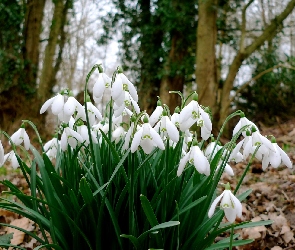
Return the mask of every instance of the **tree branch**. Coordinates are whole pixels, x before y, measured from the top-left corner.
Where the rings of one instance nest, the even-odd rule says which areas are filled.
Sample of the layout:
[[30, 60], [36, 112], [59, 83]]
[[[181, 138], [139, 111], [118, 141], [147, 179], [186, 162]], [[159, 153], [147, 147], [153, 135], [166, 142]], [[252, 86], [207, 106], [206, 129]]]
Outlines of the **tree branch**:
[[237, 90], [236, 91], [234, 96], [230, 98], [229, 103], [233, 102], [235, 97], [240, 93], [249, 85], [253, 82], [255, 81], [264, 75], [271, 72], [275, 69], [280, 68], [285, 68], [295, 70], [295, 67], [289, 66], [291, 65], [278, 64], [265, 70], [261, 72], [254, 77], [250, 80], [245, 83]]
[[245, 47], [244, 40], [245, 42], [246, 32], [246, 13], [247, 9], [254, 1], [255, 0], [250, 0], [244, 7], [242, 11], [242, 18], [241, 31], [240, 48], [241, 53], [244, 53]]

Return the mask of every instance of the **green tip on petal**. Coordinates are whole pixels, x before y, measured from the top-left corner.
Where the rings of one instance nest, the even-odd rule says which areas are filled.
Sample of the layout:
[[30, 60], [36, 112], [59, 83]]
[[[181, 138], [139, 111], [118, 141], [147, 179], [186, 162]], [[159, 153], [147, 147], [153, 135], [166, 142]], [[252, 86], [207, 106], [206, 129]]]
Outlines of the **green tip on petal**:
[[147, 116], [144, 116], [143, 121], [144, 123], [148, 123], [149, 121]]
[[253, 125], [251, 128], [252, 133], [256, 132], [257, 130]]
[[271, 139], [271, 143], [276, 143], [276, 139], [272, 134]]
[[104, 72], [101, 64], [99, 64], [97, 68], [98, 68], [99, 73], [103, 73]]
[[167, 116], [168, 114], [165, 108], [162, 113], [162, 116]]
[[68, 94], [68, 96], [74, 96], [73, 92], [71, 91], [69, 91]]
[[123, 73], [123, 70], [121, 66], [118, 66], [117, 71], [119, 73]]
[[196, 138], [194, 138], [192, 142], [192, 146], [198, 146], [198, 142]]
[[180, 113], [180, 110], [179, 106], [177, 106], [174, 111], [174, 113]]
[[248, 129], [246, 132], [246, 136], [250, 136], [251, 134], [251, 133]]
[[136, 121], [136, 117], [132, 115], [130, 119], [132, 121], [130, 122], [135, 122]]
[[226, 185], [225, 183], [225, 190], [231, 190], [230, 184], [229, 181]]
[[68, 124], [64, 123], [63, 123], [60, 125], [64, 128], [69, 127]]
[[75, 122], [76, 126], [80, 126], [84, 125], [84, 123], [80, 118], [77, 122], [76, 120], [76, 124]]
[[194, 93], [192, 97], [192, 98], [194, 101], [198, 101], [198, 94], [196, 93]]
[[162, 106], [162, 104], [161, 100], [159, 96], [156, 97], [158, 97], [157, 106]]
[[245, 116], [244, 112], [240, 111], [240, 116], [241, 118], [245, 117]]

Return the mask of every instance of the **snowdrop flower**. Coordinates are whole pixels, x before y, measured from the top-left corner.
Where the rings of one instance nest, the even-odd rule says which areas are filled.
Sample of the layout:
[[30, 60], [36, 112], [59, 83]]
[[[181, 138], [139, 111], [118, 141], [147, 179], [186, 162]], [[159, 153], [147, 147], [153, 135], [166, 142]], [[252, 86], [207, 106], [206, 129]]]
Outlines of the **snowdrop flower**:
[[196, 169], [199, 173], [204, 174], [207, 176], [211, 175], [210, 174], [210, 166], [209, 162], [203, 153], [197, 145], [196, 141], [192, 143], [196, 145], [193, 145], [190, 149], [190, 151], [186, 154], [184, 156], [180, 161], [179, 166], [177, 172], [177, 176], [180, 176], [182, 173], [187, 163], [188, 162], [193, 165], [194, 165]]
[[29, 150], [30, 146], [30, 140], [28, 135], [23, 127], [22, 127], [16, 131], [11, 137], [11, 141], [17, 146], [21, 144], [22, 143], [24, 143], [24, 146], [26, 150]]
[[0, 168], [4, 163], [4, 150], [1, 140], [0, 143]]
[[146, 154], [150, 154], [154, 148], [156, 146], [163, 150], [165, 149], [164, 144], [160, 136], [151, 126], [148, 122], [148, 118], [146, 117], [145, 116], [144, 121], [145, 122], [142, 126], [135, 134], [131, 144], [131, 152], [134, 153], [138, 148], [140, 145]]
[[68, 127], [65, 127], [61, 137], [61, 148], [64, 152], [65, 151], [67, 150], [67, 146], [68, 144], [73, 148], [75, 149], [77, 145], [78, 142], [82, 143], [83, 141], [83, 139], [80, 134], [75, 131], [72, 129]]
[[171, 121], [175, 126], [179, 128], [180, 124], [179, 119], [179, 113], [175, 111], [173, 115], [171, 117]]
[[221, 199], [220, 207], [224, 210], [225, 216], [230, 223], [232, 223], [235, 221], [236, 217], [241, 217], [242, 215], [242, 205], [240, 201], [234, 196], [230, 190], [230, 185], [228, 184], [230, 183], [226, 184], [226, 188], [221, 195], [216, 198], [211, 205], [211, 206], [208, 212], [208, 216], [210, 219], [213, 215], [217, 205]]
[[110, 91], [111, 83], [111, 78], [106, 75], [105, 73], [101, 72], [99, 75], [97, 80], [94, 85], [93, 90], [93, 94], [95, 102], [100, 102], [104, 94], [108, 91]]
[[92, 130], [96, 133], [101, 134], [100, 130], [101, 130], [106, 134], [108, 133], [109, 129], [109, 124], [106, 122], [100, 122], [97, 124], [92, 126]]
[[137, 92], [134, 86], [127, 78], [122, 72], [120, 69], [118, 74], [117, 74], [111, 90], [111, 94], [114, 101], [118, 106], [121, 106], [123, 104], [125, 97], [125, 91], [129, 92], [132, 98], [135, 102], [138, 102], [138, 97]]
[[233, 131], [233, 136], [238, 133], [239, 130], [243, 128], [243, 127], [248, 125], [248, 126], [242, 133], [242, 134], [245, 138], [246, 134], [246, 130], [247, 131], [251, 132], [251, 127], [253, 127], [257, 130], [255, 131], [259, 131], [259, 130], [255, 124], [246, 118], [243, 112], [241, 112], [240, 117], [241, 117], [239, 121], [236, 125]]
[[201, 136], [203, 140], [207, 140], [210, 137], [212, 128], [212, 123], [209, 114], [202, 109], [199, 105], [197, 101], [198, 98], [197, 94], [193, 94], [193, 99], [188, 105], [184, 107], [180, 113], [179, 119], [180, 125], [180, 131], [184, 131], [188, 129], [195, 123], [197, 123], [197, 126], [201, 127]]
[[285, 164], [288, 168], [292, 168], [292, 164], [293, 165], [289, 157], [288, 156], [277, 144], [274, 137], [272, 139], [272, 145], [274, 150], [269, 152], [263, 156], [262, 163], [262, 169], [265, 170], [268, 166], [270, 164], [275, 168], [280, 167], [278, 166], [282, 163]]
[[59, 142], [57, 138], [54, 138], [49, 141], [45, 143], [44, 147], [44, 151], [45, 151], [47, 156], [51, 159], [57, 158], [56, 157], [58, 150], [59, 146]]
[[[204, 155], [207, 157], [208, 161], [210, 158], [212, 161], [218, 151], [223, 147], [219, 145], [214, 141], [213, 141], [209, 143], [205, 150]], [[213, 151], [214, 149], [214, 153]]]
[[125, 91], [125, 97], [123, 102], [121, 106], [118, 106], [116, 102], [114, 104], [114, 116], [117, 117], [123, 114], [125, 108], [132, 105], [136, 114], [140, 113], [140, 109], [136, 101], [135, 102], [129, 93]]
[[11, 151], [5, 155], [4, 156], [4, 162], [8, 161], [10, 162], [12, 167], [15, 169], [19, 167], [20, 166], [14, 151]]
[[149, 118], [149, 122], [152, 127], [158, 122], [162, 114], [163, 110], [162, 104], [160, 100], [157, 101], [157, 106], [155, 110], [153, 112]]
[[58, 93], [57, 95], [51, 98], [45, 102], [42, 106], [40, 110], [40, 114], [44, 113], [51, 105], [52, 114], [57, 115], [63, 110], [64, 102], [64, 96]]
[[[90, 126], [93, 126], [97, 118], [100, 122], [103, 119], [100, 111], [89, 101], [87, 103], [87, 109], [89, 121]], [[83, 108], [85, 111], [84, 107]]]
[[122, 126], [118, 126], [112, 133], [112, 141], [115, 141], [116, 145], [120, 140], [120, 139], [124, 138], [126, 133], [123, 127]]
[[160, 134], [162, 137], [163, 138], [167, 137], [176, 143], [179, 141], [179, 132], [176, 127], [170, 120], [168, 116], [166, 111], [163, 111], [163, 115], [160, 121], [155, 128], [156, 131], [160, 130]]
[[[90, 141], [89, 138], [88, 129], [86, 125], [82, 124], [77, 126], [77, 131], [81, 136], [83, 140], [85, 146], [89, 145]], [[91, 138], [93, 143], [98, 144], [98, 141], [95, 134], [92, 130], [90, 130]]]
[[[86, 116], [84, 107], [72, 96], [70, 96], [64, 105], [63, 111], [65, 116], [64, 117], [62, 121], [66, 123], [67, 123], [72, 115], [77, 111], [77, 115], [76, 119], [80, 118], [85, 121], [86, 121]], [[68, 119], [66, 118], [67, 116], [68, 118]]]

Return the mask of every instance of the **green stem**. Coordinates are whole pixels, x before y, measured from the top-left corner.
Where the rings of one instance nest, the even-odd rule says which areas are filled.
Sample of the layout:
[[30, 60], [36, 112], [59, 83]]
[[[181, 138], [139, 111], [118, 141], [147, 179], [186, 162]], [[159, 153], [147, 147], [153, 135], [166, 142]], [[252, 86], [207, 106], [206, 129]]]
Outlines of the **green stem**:
[[234, 229], [234, 225], [232, 225], [231, 230], [230, 241], [229, 250], [232, 250], [233, 241]]

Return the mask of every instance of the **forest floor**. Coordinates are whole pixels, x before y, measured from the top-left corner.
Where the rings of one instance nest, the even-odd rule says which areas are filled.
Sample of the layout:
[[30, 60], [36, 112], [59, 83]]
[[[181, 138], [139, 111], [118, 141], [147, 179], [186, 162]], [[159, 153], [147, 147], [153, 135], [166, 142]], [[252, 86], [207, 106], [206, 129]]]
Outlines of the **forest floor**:
[[[260, 162], [254, 160], [248, 172], [240, 189], [239, 194], [249, 189], [253, 190], [249, 197], [243, 203], [243, 216], [236, 222], [245, 221], [273, 220], [272, 224], [268, 226], [261, 226], [253, 228], [247, 228], [234, 231], [240, 234], [240, 238], [247, 239], [254, 239], [253, 243], [244, 246], [233, 248], [237, 250], [252, 250], [256, 249], [267, 250], [295, 249], [295, 157], [295, 118], [284, 123], [271, 127], [266, 127], [260, 124], [261, 134], [266, 135], [273, 135], [277, 138], [277, 143], [287, 152], [293, 164], [293, 170], [283, 166], [276, 169], [270, 166], [264, 171], [262, 171]], [[30, 221], [15, 214], [0, 209], [0, 223], [6, 223], [21, 227], [29, 231], [35, 229]], [[20, 187], [26, 192], [30, 192], [26, 182], [19, 170], [11, 170], [0, 168], [0, 180], [7, 179], [16, 185]], [[15, 230], [2, 227], [0, 230], [0, 235], [5, 234], [10, 232], [14, 232], [13, 243], [21, 246], [27, 249], [33, 249], [36, 245], [36, 241], [23, 233]], [[246, 163], [239, 163], [232, 166], [235, 173], [235, 178], [231, 177], [223, 173], [223, 182], [230, 182], [233, 189], [246, 167]], [[0, 188], [1, 192], [5, 190], [4, 186], [1, 183]], [[217, 240], [229, 236], [227, 235], [221, 235]]]

